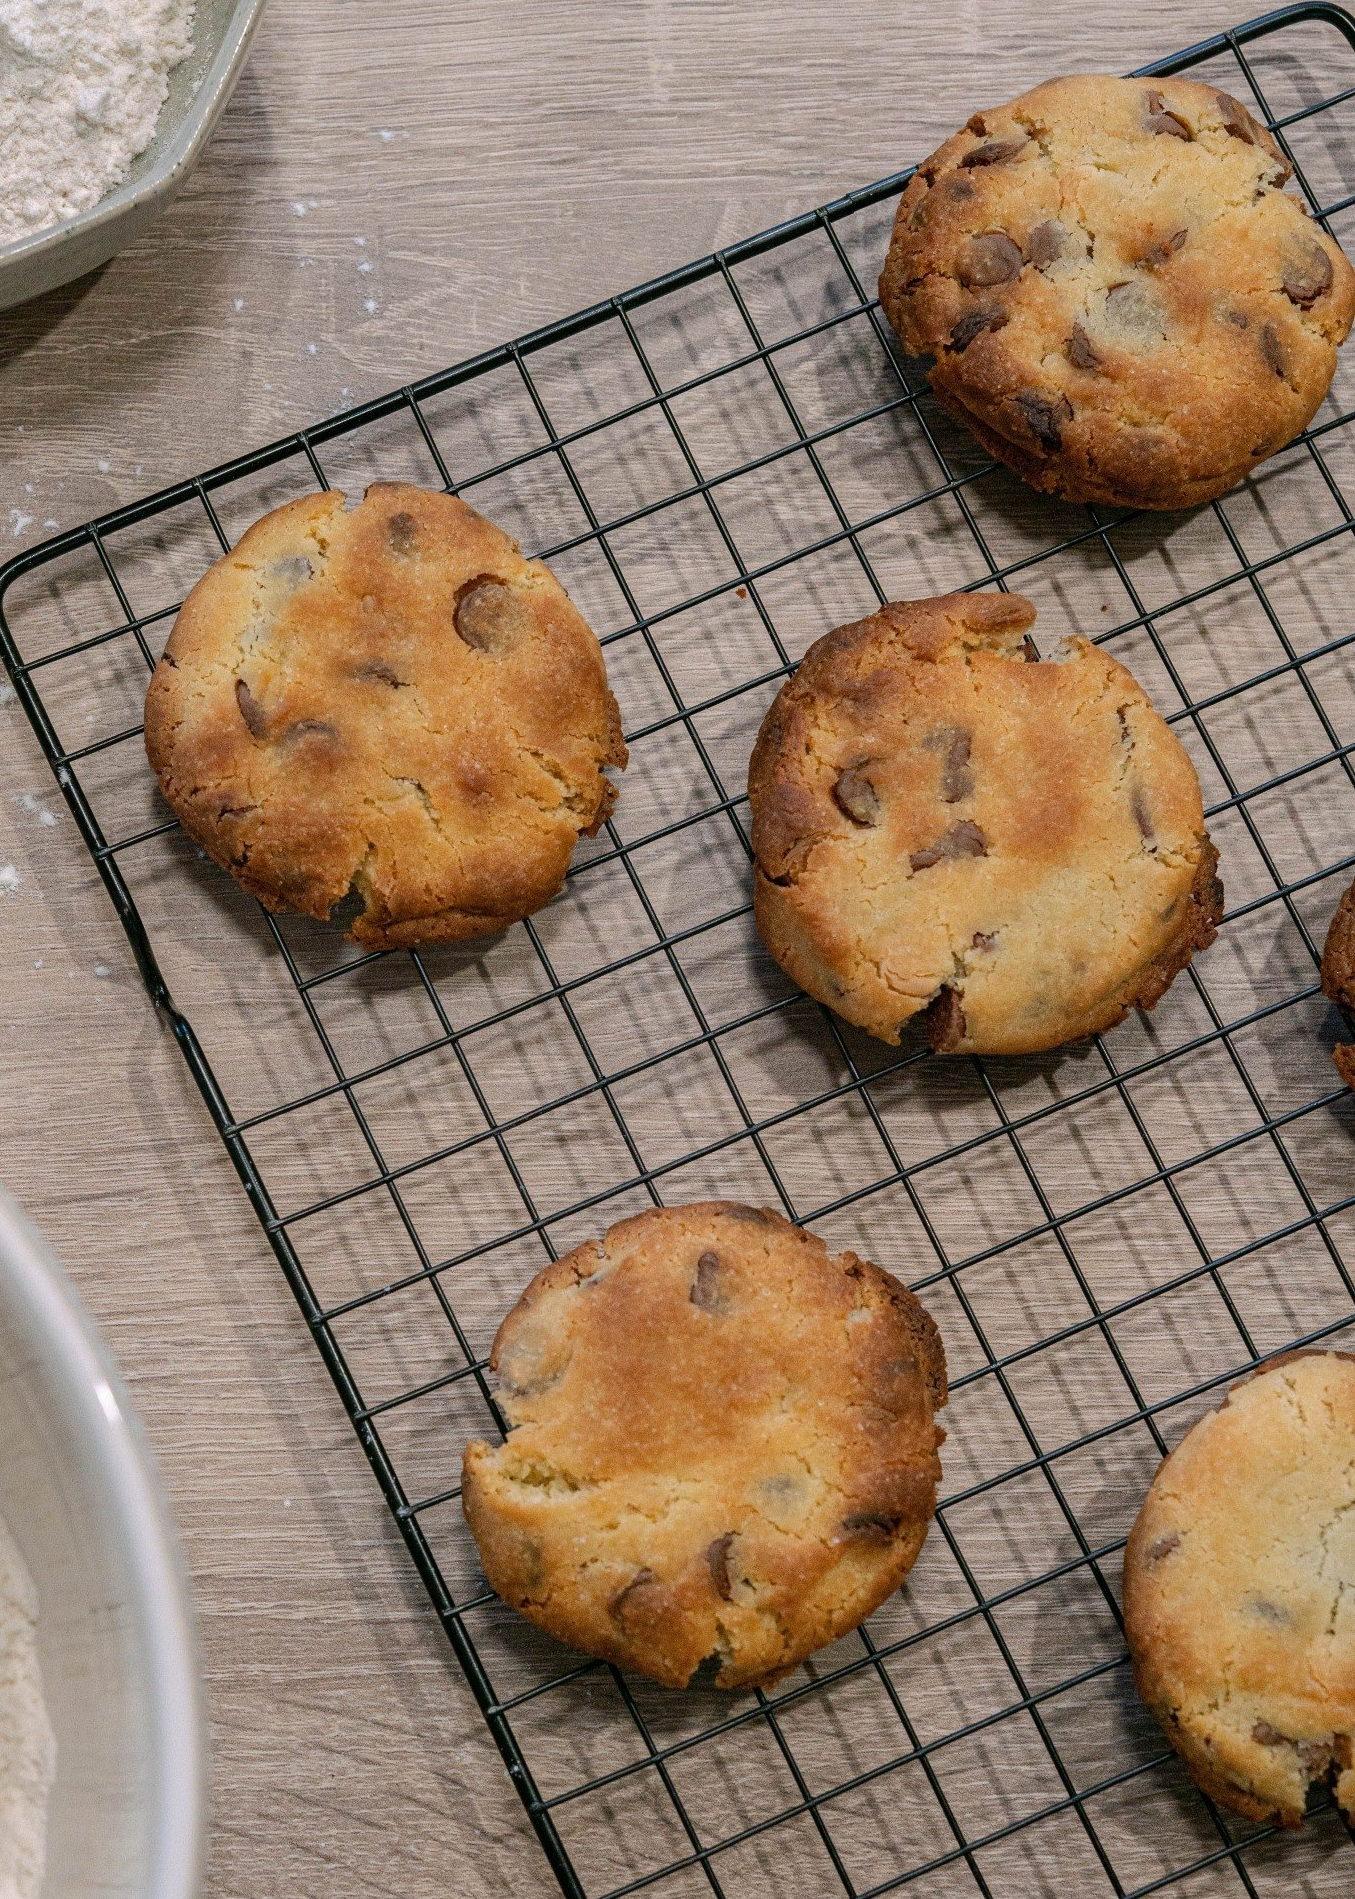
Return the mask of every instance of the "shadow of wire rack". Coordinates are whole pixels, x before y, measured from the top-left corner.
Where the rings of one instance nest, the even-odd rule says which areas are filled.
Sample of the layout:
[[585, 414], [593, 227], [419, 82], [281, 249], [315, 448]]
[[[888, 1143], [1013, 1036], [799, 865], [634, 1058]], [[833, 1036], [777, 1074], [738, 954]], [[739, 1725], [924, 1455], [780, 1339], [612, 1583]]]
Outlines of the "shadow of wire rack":
[[[47, 542], [0, 572], [2, 650], [21, 700], [300, 1306], [562, 1888], [569, 1895], [973, 1894], [1348, 1891], [1353, 1860], [1330, 1803], [1283, 1844], [1194, 1795], [1133, 1696], [1118, 1619], [1119, 1551], [1157, 1459], [1244, 1366], [1292, 1342], [1332, 1337], [1355, 1317], [1352, 1109], [1328, 1062], [1338, 1022], [1317, 991], [1315, 946], [1355, 860], [1354, 406], [1350, 355], [1313, 429], [1219, 505], [1156, 519], [1041, 501], [978, 455], [895, 351], [870, 293], [902, 174], [602, 305]], [[668, 1693], [557, 1648], [488, 1593], [461, 1520], [455, 1480], [464, 1439], [500, 1428], [484, 1360], [497, 1320], [542, 1261], [638, 1206], [715, 1194], [774, 1205], [887, 1264], [920, 1289], [943, 1327], [954, 1377], [943, 1506], [903, 1593], [769, 1694]], [[870, 1043], [789, 989], [750, 927], [744, 764], [766, 703], [812, 637], [887, 598], [997, 582], [1035, 598], [1044, 637], [1088, 629], [1143, 678], [1199, 766], [1230, 898], [1222, 936], [1149, 1017], [1049, 1058], [953, 1061]], [[138, 718], [146, 678], [188, 584], [261, 512], [304, 490], [379, 478], [446, 484], [545, 553], [602, 636], [633, 752], [617, 812], [549, 909], [490, 944], [373, 958], [306, 919], [266, 917], [166, 823], [143, 759]], [[1310, 204], [1339, 238], [1355, 204], [1355, 20], [1334, 5], [1291, 6], [1145, 70], [1197, 72], [1249, 100], [1285, 141]]]

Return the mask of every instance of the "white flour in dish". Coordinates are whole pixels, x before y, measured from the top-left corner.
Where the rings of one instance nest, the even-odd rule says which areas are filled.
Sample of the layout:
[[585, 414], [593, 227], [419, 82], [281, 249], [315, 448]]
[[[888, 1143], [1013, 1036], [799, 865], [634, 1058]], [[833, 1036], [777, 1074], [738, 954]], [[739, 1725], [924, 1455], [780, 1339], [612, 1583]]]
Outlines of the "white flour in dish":
[[37, 1599], [31, 1579], [6, 1527], [0, 1520], [0, 1899], [38, 1899], [45, 1862], [46, 1808], [55, 1766], [55, 1743], [44, 1703], [36, 1646]]
[[167, 95], [169, 73], [186, 56], [191, 40], [193, 0], [0, 0], [0, 245], [55, 224], [95, 204], [125, 177], [132, 161], [149, 144]]

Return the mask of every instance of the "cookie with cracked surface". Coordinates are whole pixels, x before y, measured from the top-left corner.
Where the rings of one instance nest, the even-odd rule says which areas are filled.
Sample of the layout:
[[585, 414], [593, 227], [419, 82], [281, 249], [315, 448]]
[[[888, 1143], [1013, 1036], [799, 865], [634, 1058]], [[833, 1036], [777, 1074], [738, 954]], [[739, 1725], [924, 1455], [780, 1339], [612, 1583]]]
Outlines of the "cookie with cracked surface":
[[363, 900], [351, 934], [368, 949], [387, 949], [490, 933], [534, 912], [560, 890], [575, 842], [602, 824], [616, 795], [603, 770], [627, 762], [598, 640], [545, 565], [523, 558], [514, 540], [457, 498], [404, 485], [377, 484], [351, 509], [336, 491], [299, 499], [263, 517], [201, 578], [184, 603], [146, 694], [147, 755], [186, 831], [265, 906], [324, 917], [352, 891]]
[[490, 1583], [520, 1614], [569, 1644], [672, 1686], [686, 1685], [703, 1661], [717, 1663], [716, 1685], [731, 1688], [768, 1683], [861, 1622], [902, 1582], [924, 1542], [940, 1472], [935, 1412], [946, 1400], [946, 1361], [936, 1326], [916, 1298], [888, 1273], [826, 1244], [773, 1212], [715, 1201], [641, 1213], [539, 1272], [500, 1327], [491, 1356], [510, 1433], [501, 1447], [473, 1441], [464, 1452], [463, 1505]]
[[1271, 1360], [1231, 1389], [1222, 1406], [1199, 1421], [1159, 1468], [1127, 1544], [1124, 1571], [1125, 1625], [1139, 1691], [1198, 1785], [1215, 1800], [1254, 1819], [1299, 1825], [1312, 1782], [1329, 1784], [1347, 1816], [1355, 1807], [1355, 1357], [1335, 1351], [1298, 1351]]
[[1020, 1053], [1041, 1050], [1111, 1027], [1133, 1007], [1151, 1008], [1196, 950], [1212, 942], [1223, 899], [1195, 772], [1181, 746], [1126, 668], [1080, 637], [1068, 641], [1061, 657], [1039, 660], [1030, 633], [1036, 610], [1018, 595], [968, 593], [894, 604], [818, 640], [769, 708], [753, 752], [749, 777], [757, 923], [772, 955], [799, 985], [843, 1017], [894, 1044], [904, 1023], [922, 1012], [933, 1047], [945, 1052]]
[[[1329, 926], [1321, 962], [1321, 981], [1323, 993], [1343, 1010], [1348, 1018], [1355, 1022], [1355, 883], [1344, 894]], [[1342, 1080], [1348, 1088], [1355, 1089], [1355, 1044], [1343, 1043], [1333, 1048], [1333, 1062]]]
[[1051, 80], [1004, 106], [982, 111], [920, 166], [902, 195], [880, 284], [881, 304], [909, 352], [932, 358], [932, 389], [989, 451], [1038, 489], [1072, 499], [1167, 510], [1195, 505], [1225, 492], [1308, 425], [1326, 393], [1355, 310], [1355, 273], [1337, 244], [1309, 218], [1300, 200], [1282, 189], [1291, 169], [1271, 134], [1235, 99], [1195, 80], [1079, 76]]

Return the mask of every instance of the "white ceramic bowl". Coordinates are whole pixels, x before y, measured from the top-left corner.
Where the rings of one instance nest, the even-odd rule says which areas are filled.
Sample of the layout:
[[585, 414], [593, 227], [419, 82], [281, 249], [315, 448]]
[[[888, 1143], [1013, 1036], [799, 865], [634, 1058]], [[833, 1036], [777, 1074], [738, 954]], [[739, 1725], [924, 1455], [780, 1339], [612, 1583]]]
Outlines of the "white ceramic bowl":
[[192, 50], [170, 77], [169, 93], [150, 146], [134, 161], [127, 179], [95, 206], [65, 222], [0, 247], [0, 311], [88, 273], [142, 234], [175, 196], [193, 170], [239, 77], [264, 0], [196, 0]]
[[126, 1392], [60, 1266], [11, 1202], [0, 1193], [0, 1507], [32, 1577], [39, 1602], [39, 1661], [58, 1754], [49, 1808], [45, 1899], [189, 1899], [198, 1891], [203, 1821], [203, 1741], [195, 1646], [183, 1572], [167, 1511]]

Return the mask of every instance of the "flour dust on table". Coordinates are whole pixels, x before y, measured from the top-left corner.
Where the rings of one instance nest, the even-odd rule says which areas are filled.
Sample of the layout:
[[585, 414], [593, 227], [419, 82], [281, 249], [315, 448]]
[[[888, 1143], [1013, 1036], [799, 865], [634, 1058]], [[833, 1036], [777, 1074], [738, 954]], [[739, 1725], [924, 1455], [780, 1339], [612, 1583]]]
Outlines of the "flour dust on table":
[[133, 161], [149, 145], [168, 93], [169, 74], [185, 58], [191, 43], [193, 0], [0, 0], [0, 245], [10, 243], [86, 211], [125, 179]]

